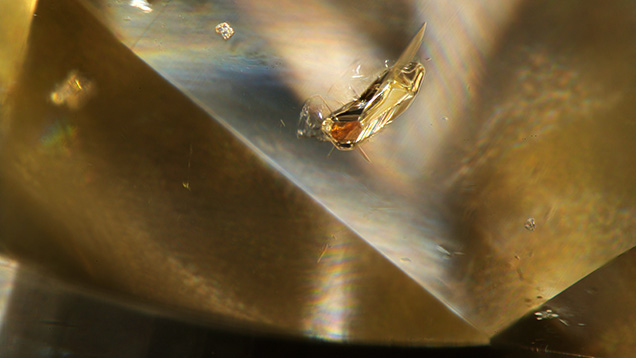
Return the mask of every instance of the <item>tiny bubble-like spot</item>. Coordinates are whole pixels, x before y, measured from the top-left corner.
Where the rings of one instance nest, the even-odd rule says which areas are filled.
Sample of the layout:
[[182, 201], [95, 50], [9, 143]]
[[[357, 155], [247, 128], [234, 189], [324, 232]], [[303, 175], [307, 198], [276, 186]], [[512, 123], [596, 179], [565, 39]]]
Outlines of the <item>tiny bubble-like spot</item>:
[[[559, 314], [555, 312], [550, 309], [547, 309], [543, 311], [538, 311], [534, 313], [535, 318], [539, 321], [543, 320], [547, 320], [560, 317], [559, 316]], [[563, 323], [563, 319], [560, 319], [562, 322]]]

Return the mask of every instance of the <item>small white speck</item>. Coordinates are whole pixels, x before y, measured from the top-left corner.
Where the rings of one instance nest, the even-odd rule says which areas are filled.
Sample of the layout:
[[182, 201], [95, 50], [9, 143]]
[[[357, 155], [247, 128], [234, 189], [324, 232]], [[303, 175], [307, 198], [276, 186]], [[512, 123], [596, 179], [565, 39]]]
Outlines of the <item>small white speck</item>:
[[534, 231], [536, 226], [535, 219], [531, 217], [527, 219], [523, 227], [529, 231]]

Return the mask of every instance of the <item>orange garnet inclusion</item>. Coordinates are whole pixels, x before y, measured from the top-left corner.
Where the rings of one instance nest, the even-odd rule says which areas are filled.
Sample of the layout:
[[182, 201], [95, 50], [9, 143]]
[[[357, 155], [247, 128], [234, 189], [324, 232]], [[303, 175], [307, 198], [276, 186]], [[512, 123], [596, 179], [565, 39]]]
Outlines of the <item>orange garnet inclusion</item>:
[[332, 124], [330, 133], [333, 139], [339, 142], [352, 141], [356, 141], [362, 130], [362, 126], [359, 121], [346, 121], [344, 122], [336, 122]]

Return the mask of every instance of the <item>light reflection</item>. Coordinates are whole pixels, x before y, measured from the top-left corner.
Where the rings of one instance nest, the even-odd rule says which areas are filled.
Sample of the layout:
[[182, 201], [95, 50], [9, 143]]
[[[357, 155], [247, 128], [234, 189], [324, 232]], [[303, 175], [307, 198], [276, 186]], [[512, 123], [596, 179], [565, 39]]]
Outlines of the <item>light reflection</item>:
[[[256, 22], [261, 36], [267, 40], [268, 45], [285, 61], [285, 65], [291, 73], [283, 79], [289, 84], [299, 98], [305, 99], [317, 93], [330, 93], [332, 97], [349, 98], [345, 93], [332, 93], [334, 89], [346, 88], [352, 78], [341, 75], [360, 65], [371, 64], [371, 73], [379, 73], [383, 68], [384, 58], [379, 57], [373, 46], [373, 40], [362, 36], [359, 29], [349, 20], [349, 14], [343, 12], [341, 7], [324, 1], [314, 0], [300, 2], [292, 0], [279, 0], [276, 6], [285, 9], [286, 14], [306, 14], [310, 12], [311, 16], [293, 17], [263, 16], [259, 14], [270, 13], [271, 4], [259, 1], [243, 1], [237, 2], [241, 9]], [[351, 43], [355, 43], [356, 54], [351, 56]], [[408, 40], [415, 31], [408, 34]], [[286, 33], [290, 36], [280, 36]]]
[[457, 177], [465, 177], [502, 154], [501, 149], [518, 151], [536, 143], [536, 139], [542, 139], [549, 134], [569, 125], [574, 120], [583, 120], [599, 110], [614, 107], [622, 97], [620, 91], [608, 92], [592, 78], [586, 78], [581, 63], [564, 56], [551, 56], [545, 48], [531, 48], [520, 51], [519, 60], [515, 64], [518, 68], [512, 80], [513, 88], [509, 93], [508, 98], [502, 98], [494, 108], [480, 131], [474, 149], [463, 159], [463, 165], [457, 173]]
[[152, 7], [150, 5], [147, 0], [131, 0], [130, 5], [130, 6], [135, 7], [139, 9], [145, 13], [149, 13], [153, 11]]
[[[588, 69], [585, 59], [541, 45], [528, 46], [516, 45], [511, 47], [505, 61], [498, 62], [501, 77], [505, 78], [505, 88], [484, 99], [483, 124], [475, 131], [474, 147], [469, 149], [454, 175], [449, 176], [447, 191], [459, 196], [457, 210], [472, 231], [464, 237], [467, 243], [481, 242], [494, 255], [478, 265], [465, 266], [466, 272], [476, 272], [463, 288], [455, 290], [453, 301], [468, 301], [480, 296], [484, 303], [474, 309], [478, 316], [504, 317], [521, 316], [525, 309], [516, 302], [542, 303], [619, 253], [633, 246], [633, 239], [624, 234], [633, 231], [633, 197], [627, 188], [633, 187], [630, 179], [616, 169], [623, 159], [610, 153], [604, 144], [620, 123], [598, 120], [620, 103], [623, 95], [620, 87], [604, 82], [601, 76]], [[493, 293], [491, 284], [495, 279], [507, 289], [506, 295]], [[489, 330], [505, 324], [504, 320], [492, 319]], [[512, 261], [518, 261], [516, 274], [510, 269]], [[477, 190], [463, 191], [468, 186], [476, 186]], [[612, 168], [610, 174], [599, 168]]]
[[27, 39], [29, 35], [31, 22], [33, 20], [36, 0], [15, 0], [10, 1], [0, 1], [0, 55], [0, 95], [0, 101], [3, 100], [4, 93], [15, 77], [20, 71], [18, 70], [27, 47]]
[[61, 152], [66, 154], [70, 154], [77, 140], [78, 131], [77, 127], [69, 123], [64, 119], [56, 121], [47, 128], [41, 137], [40, 141], [43, 148], [51, 152]]
[[304, 318], [304, 330], [307, 335], [329, 340], [342, 340], [348, 337], [349, 323], [355, 313], [355, 300], [353, 296], [355, 281], [355, 274], [353, 270], [352, 253], [347, 242], [334, 236], [323, 246], [318, 256], [313, 276], [310, 298], [306, 304]]
[[15, 261], [3, 256], [0, 256], [0, 327], [5, 321], [4, 317], [6, 313], [9, 299], [13, 290], [15, 277], [17, 272], [18, 267], [18, 263]]
[[65, 79], [57, 85], [50, 95], [51, 102], [58, 106], [65, 105], [71, 109], [77, 109], [81, 107], [94, 91], [94, 84], [84, 76], [80, 75], [78, 71], [74, 70], [69, 72], [69, 73]]

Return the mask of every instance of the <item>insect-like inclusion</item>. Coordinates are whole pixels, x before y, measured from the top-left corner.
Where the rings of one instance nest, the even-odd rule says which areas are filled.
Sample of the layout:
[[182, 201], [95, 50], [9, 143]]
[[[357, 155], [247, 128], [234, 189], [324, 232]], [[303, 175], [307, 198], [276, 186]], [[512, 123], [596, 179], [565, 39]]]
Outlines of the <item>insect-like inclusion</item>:
[[424, 24], [397, 61], [392, 67], [383, 71], [374, 82], [370, 84], [358, 98], [346, 104], [334, 111], [330, 110], [321, 96], [313, 96], [306, 101], [301, 112], [298, 135], [304, 137], [312, 137], [331, 142], [338, 150], [350, 150], [366, 140], [382, 129], [407, 109], [418, 92], [425, 73], [425, 67], [420, 63], [413, 60], [421, 44], [426, 25]]

